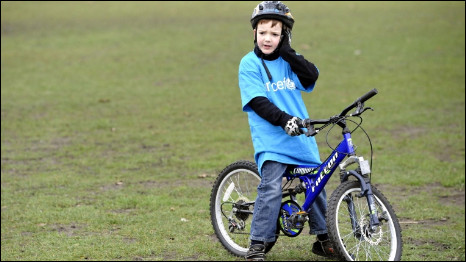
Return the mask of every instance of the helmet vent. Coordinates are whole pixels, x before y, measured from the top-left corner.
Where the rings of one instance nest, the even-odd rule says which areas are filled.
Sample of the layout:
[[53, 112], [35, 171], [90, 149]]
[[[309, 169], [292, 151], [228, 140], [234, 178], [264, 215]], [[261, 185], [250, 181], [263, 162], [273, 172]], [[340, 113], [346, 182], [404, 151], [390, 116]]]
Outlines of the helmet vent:
[[258, 21], [261, 19], [274, 19], [279, 20], [291, 30], [293, 28], [294, 20], [293, 16], [291, 14], [290, 9], [286, 5], [279, 1], [264, 1], [258, 4], [254, 10], [251, 17], [250, 21], [253, 29], [255, 29]]

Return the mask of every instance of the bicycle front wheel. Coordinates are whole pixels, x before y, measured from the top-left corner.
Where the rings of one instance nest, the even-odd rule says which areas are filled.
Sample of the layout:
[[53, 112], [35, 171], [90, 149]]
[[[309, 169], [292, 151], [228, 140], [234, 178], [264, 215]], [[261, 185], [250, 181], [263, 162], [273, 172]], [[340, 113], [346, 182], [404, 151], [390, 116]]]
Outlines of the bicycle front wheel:
[[327, 223], [329, 236], [333, 243], [336, 253], [343, 259], [350, 261], [397, 261], [401, 259], [402, 247], [401, 228], [395, 213], [385, 196], [375, 187], [371, 186], [380, 223], [376, 230], [369, 230], [369, 209], [366, 197], [359, 197], [361, 190], [359, 181], [348, 181], [339, 185], [332, 194], [329, 200], [327, 215]]
[[257, 187], [260, 182], [260, 177], [255, 163], [248, 161], [238, 161], [229, 165], [220, 173], [215, 182], [211, 193], [210, 202], [210, 208], [211, 222], [217, 237], [223, 246], [234, 255], [244, 257], [248, 251], [249, 237], [251, 227], [253, 204], [257, 196]]

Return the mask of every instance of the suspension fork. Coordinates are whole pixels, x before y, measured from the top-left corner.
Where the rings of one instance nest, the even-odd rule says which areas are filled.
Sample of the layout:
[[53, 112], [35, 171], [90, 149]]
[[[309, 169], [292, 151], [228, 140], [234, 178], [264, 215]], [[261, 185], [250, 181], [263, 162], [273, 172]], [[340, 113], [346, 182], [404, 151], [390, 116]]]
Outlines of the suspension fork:
[[359, 228], [357, 220], [357, 215], [354, 206], [353, 197], [350, 195], [346, 195], [343, 199], [347, 204], [347, 208], [350, 215], [350, 219], [353, 231], [355, 235], [355, 237], [358, 237]]
[[[370, 182], [366, 181], [362, 175], [353, 170], [350, 170], [343, 173], [341, 178], [342, 182], [347, 180], [350, 175], [354, 176], [359, 180], [361, 187], [361, 192], [358, 197], [366, 197], [369, 209], [369, 213], [370, 219], [369, 223], [371, 232], [374, 232], [380, 223], [378, 216], [377, 207], [376, 209], [375, 201], [371, 187]], [[351, 221], [353, 229], [356, 233], [358, 227], [357, 220], [357, 215], [354, 208], [354, 204], [352, 200], [349, 196], [346, 196], [344, 200], [348, 205], [348, 210], [351, 215]]]

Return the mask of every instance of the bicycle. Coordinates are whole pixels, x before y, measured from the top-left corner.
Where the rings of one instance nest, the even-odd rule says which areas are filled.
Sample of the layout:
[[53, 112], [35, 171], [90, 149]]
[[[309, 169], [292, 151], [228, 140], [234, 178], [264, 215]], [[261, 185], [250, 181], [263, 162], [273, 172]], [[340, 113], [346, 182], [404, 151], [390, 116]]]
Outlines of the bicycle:
[[[373, 108], [364, 106], [364, 102], [378, 93], [377, 89], [373, 89], [356, 100], [339, 114], [326, 119], [315, 120], [305, 119], [300, 127], [308, 131], [302, 131], [307, 137], [316, 135], [327, 126], [332, 126], [327, 133], [335, 126], [342, 128], [342, 140], [335, 149], [331, 147], [327, 140], [327, 145], [333, 150], [323, 163], [317, 166], [307, 165], [290, 166], [284, 174], [287, 182], [282, 187], [282, 198], [291, 198], [282, 202], [277, 222], [277, 236], [297, 237], [301, 232], [308, 218], [308, 211], [316, 197], [326, 185], [332, 175], [338, 167], [340, 171], [340, 183], [329, 198], [326, 219], [329, 237], [333, 244], [337, 258], [350, 261], [357, 260], [400, 260], [402, 253], [402, 243], [401, 228], [394, 210], [384, 195], [371, 183], [371, 171], [373, 150], [369, 135], [361, 126], [363, 113]], [[217, 237], [221, 243], [231, 254], [244, 257], [248, 249], [249, 235], [256, 194], [256, 189], [260, 182], [260, 177], [255, 162], [240, 160], [229, 165], [220, 172], [213, 186], [210, 198], [210, 208], [211, 222]], [[370, 143], [371, 162], [356, 154], [351, 134], [359, 128], [364, 132]], [[304, 203], [300, 205], [297, 200], [297, 194], [305, 193]], [[348, 127], [346, 121], [350, 121], [358, 125], [351, 132]], [[266, 252], [270, 251], [275, 242], [266, 245]], [[299, 179], [299, 183], [294, 187], [290, 186], [295, 179]], [[360, 118], [359, 124], [349, 118]], [[357, 108], [354, 113], [347, 115], [353, 108]], [[356, 168], [349, 170], [348, 167], [354, 164]]]

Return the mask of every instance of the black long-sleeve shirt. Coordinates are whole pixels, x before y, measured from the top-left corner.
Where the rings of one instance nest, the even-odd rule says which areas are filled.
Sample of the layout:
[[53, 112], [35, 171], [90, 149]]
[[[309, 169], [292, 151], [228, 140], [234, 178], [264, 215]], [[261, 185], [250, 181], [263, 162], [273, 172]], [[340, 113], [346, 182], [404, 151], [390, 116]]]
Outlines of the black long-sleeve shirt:
[[292, 116], [281, 110], [267, 98], [262, 96], [259, 96], [252, 99], [249, 103], [250, 108], [261, 117], [269, 122], [273, 125], [280, 126], [284, 128], [288, 120], [292, 118]]

